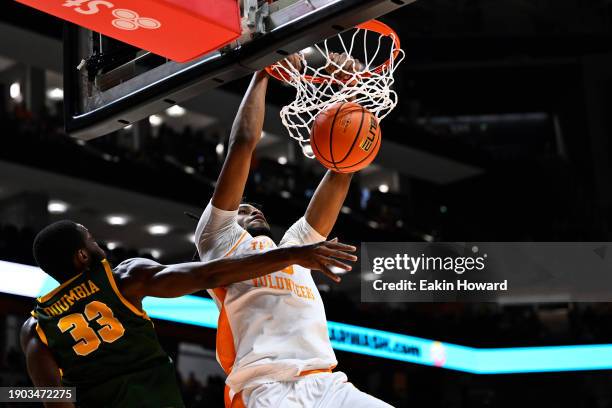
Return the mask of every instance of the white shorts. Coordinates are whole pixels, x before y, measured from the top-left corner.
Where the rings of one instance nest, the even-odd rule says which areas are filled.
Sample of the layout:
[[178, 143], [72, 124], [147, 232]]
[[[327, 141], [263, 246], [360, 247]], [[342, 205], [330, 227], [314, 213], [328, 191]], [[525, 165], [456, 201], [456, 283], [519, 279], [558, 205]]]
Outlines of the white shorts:
[[232, 408], [243, 405], [247, 408], [394, 408], [386, 403], [358, 390], [355, 386], [348, 382], [345, 374], [341, 372], [325, 373], [312, 374], [295, 381], [285, 382], [276, 382], [264, 384], [251, 389], [246, 389], [234, 398], [242, 398], [242, 402], [233, 401]]

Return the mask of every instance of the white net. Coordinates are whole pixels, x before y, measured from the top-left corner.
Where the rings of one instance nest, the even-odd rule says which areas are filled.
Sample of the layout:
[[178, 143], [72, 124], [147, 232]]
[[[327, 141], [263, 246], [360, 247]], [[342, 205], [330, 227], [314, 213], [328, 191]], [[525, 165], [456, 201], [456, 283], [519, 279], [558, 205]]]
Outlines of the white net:
[[303, 52], [299, 53], [302, 66], [300, 71], [288, 63], [277, 63], [270, 68], [276, 75], [296, 89], [296, 98], [281, 110], [281, 118], [291, 137], [299, 142], [305, 155], [310, 158], [314, 157], [309, 141], [311, 127], [316, 117], [320, 112], [337, 103], [350, 101], [360, 104], [371, 112], [380, 120], [384, 119], [396, 106], [398, 99], [397, 94], [392, 88], [394, 81], [394, 72], [406, 55], [399, 47], [399, 40], [392, 31], [387, 35], [358, 26], [351, 35], [334, 37], [332, 46], [329, 39], [308, 49], [308, 54], [316, 54], [324, 59], [324, 63], [317, 67], [308, 63], [316, 58]]

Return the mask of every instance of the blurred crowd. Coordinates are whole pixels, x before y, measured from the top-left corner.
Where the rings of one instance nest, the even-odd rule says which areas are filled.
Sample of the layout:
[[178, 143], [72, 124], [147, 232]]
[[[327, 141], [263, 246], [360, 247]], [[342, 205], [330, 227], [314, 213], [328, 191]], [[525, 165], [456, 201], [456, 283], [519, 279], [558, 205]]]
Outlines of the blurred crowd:
[[[217, 128], [195, 129], [188, 126], [178, 131], [164, 124], [153, 128], [148, 122], [135, 124], [128, 128], [88, 142], [72, 139], [63, 132], [61, 117], [47, 113], [34, 118], [23, 109], [17, 109], [0, 117], [5, 130], [0, 136], [10, 140], [0, 150], [0, 159], [64, 174], [155, 196], [198, 205], [211, 195], [227, 149], [227, 129]], [[404, 195], [391, 192], [385, 193], [361, 187], [358, 174], [354, 181], [336, 229], [340, 234], [351, 239], [367, 236], [373, 241], [392, 238], [396, 240], [422, 239], [425, 227], [420, 226], [418, 217], [412, 217], [413, 209]], [[296, 163], [279, 164], [278, 160], [255, 156], [245, 195], [249, 201], [266, 204], [264, 210], [273, 223], [283, 225], [300, 217], [322, 174]], [[414, 220], [408, 224], [407, 218]]]
[[34, 265], [35, 263], [32, 253], [32, 245], [36, 231], [30, 228], [23, 228], [21, 229], [13, 225], [3, 224], [0, 223], [0, 260], [10, 261], [25, 264]]
[[[530, 121], [518, 130], [516, 124], [489, 126], [474, 124], [455, 131], [452, 125], [413, 121], [390, 120], [385, 124], [388, 137], [402, 144], [409, 132], [411, 147], [452, 159], [470, 163], [485, 170], [482, 174], [453, 183], [437, 184], [399, 174], [399, 189], [383, 192], [375, 187], [366, 188], [358, 172], [355, 177], [334, 232], [346, 240], [363, 241], [605, 241], [608, 235], [606, 214], [601, 212], [580, 167], [559, 155], [549, 121], [545, 117], [534, 125]], [[179, 131], [164, 123], [155, 127], [146, 120], [106, 136], [86, 142], [70, 138], [63, 131], [61, 118], [48, 112], [35, 118], [26, 111], [17, 107], [12, 112], [0, 112], [4, 130], [1, 135], [0, 160], [6, 160], [155, 196], [198, 206], [210, 197], [226, 151], [228, 129], [218, 126], [196, 129], [188, 126]], [[273, 224], [286, 225], [301, 215], [321, 176], [312, 168], [293, 161], [281, 164], [276, 160], [255, 155], [245, 194], [248, 200], [265, 204], [264, 211]]]
[[[59, 106], [34, 117], [17, 104], [12, 111], [0, 111], [5, 131], [0, 136], [11, 140], [2, 144], [0, 160], [7, 160], [197, 205], [210, 196], [222, 163], [227, 130], [214, 127], [203, 129], [185, 128], [179, 132], [164, 124], [153, 128], [147, 121], [90, 142], [77, 141], [63, 133]], [[440, 206], [442, 187], [412, 180], [410, 196], [361, 189], [357, 179], [350, 191], [335, 230], [345, 241], [410, 241], [444, 239], [465, 239], [474, 233], [481, 238], [495, 238], [499, 231], [515, 239], [556, 239], [564, 236], [545, 236], [552, 229], [571, 234], [577, 240], [582, 238], [571, 220], [582, 218], [581, 211], [569, 211], [568, 200], [558, 201], [553, 193], [547, 194], [557, 204], [542, 209], [551, 219], [532, 211], [516, 215], [534, 227], [527, 231], [520, 229], [520, 223], [508, 213], [492, 222], [488, 217], [502, 209], [484, 210], [493, 206], [488, 202], [509, 188], [506, 182], [487, 184], [487, 179], [475, 182], [475, 190], [483, 192], [483, 200], [464, 194], [453, 193], [454, 199]], [[503, 307], [488, 305], [445, 304], [420, 306], [400, 304], [393, 309], [377, 304], [351, 302], [343, 292], [324, 292], [329, 319], [477, 346], [508, 345], [520, 345], [610, 341], [612, 336], [608, 326], [596, 323], [610, 314], [606, 305], [560, 305], [551, 312], [535, 306]], [[264, 211], [274, 224], [286, 225], [303, 214], [305, 202], [311, 197], [319, 176], [301, 165], [255, 157], [245, 197], [250, 201], [265, 204]], [[18, 228], [0, 221], [0, 259], [32, 264], [31, 245], [35, 232], [29, 227]], [[113, 264], [138, 255], [136, 248], [117, 248], [107, 252]], [[550, 159], [551, 153], [544, 137], [533, 153]], [[526, 184], [519, 186], [522, 191], [537, 187], [547, 191], [555, 186], [534, 182], [533, 186]], [[564, 192], [580, 184], [570, 175], [565, 179]], [[464, 217], [451, 214], [462, 205], [462, 199], [468, 204]], [[553, 180], [541, 167], [537, 177]], [[547, 172], [562, 173], [562, 168], [553, 165]], [[530, 209], [542, 206], [541, 202], [529, 201]], [[533, 146], [536, 133], [527, 138]], [[441, 137], [438, 130], [431, 133], [431, 137]], [[579, 200], [580, 194], [570, 194], [573, 200]], [[551, 220], [560, 224], [542, 226]], [[465, 138], [485, 136], [463, 134]], [[546, 133], [538, 126], [533, 132]], [[584, 230], [590, 229], [589, 222], [584, 222]], [[576, 205], [585, 206], [587, 202], [579, 201]], [[510, 208], [517, 208], [514, 202], [509, 202]], [[528, 177], [538, 180], [535, 172]], [[465, 187], [460, 183], [454, 189]]]

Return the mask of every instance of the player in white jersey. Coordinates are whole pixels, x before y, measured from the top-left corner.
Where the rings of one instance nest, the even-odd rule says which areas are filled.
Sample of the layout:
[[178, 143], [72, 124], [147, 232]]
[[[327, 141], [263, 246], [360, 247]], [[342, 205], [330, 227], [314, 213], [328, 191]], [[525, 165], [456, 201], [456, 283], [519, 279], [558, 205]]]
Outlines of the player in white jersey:
[[[331, 373], [337, 363], [329, 338], [324, 307], [320, 295], [308, 269], [295, 265], [265, 276], [210, 291], [220, 309], [217, 337], [217, 359], [227, 374], [226, 407], [268, 408], [277, 407], [389, 408], [389, 405], [360, 391], [347, 381], [347, 377], [341, 372]], [[211, 201], [205, 209], [196, 229], [196, 244], [201, 260], [206, 261], [232, 255], [241, 255], [265, 251], [278, 247], [271, 237], [270, 228], [262, 212], [253, 206], [241, 203], [253, 153], [262, 133], [264, 120], [266, 92], [269, 78], [265, 72], [258, 72], [254, 76], [241, 104], [231, 132], [228, 153]], [[319, 185], [308, 206], [305, 215], [291, 226], [279, 243], [279, 247], [316, 243], [325, 240], [335, 223], [348, 191], [351, 175], [328, 171]], [[330, 266], [349, 267], [336, 259], [326, 258], [320, 269]], [[295, 65], [299, 62], [292, 56], [289, 60]], [[349, 254], [342, 259], [353, 260]]]

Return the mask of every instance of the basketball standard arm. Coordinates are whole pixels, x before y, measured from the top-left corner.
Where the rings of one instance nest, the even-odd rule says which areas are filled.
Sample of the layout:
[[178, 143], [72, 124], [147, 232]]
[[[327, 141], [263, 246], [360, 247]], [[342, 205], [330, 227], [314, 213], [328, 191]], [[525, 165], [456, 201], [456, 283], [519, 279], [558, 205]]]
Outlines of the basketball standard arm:
[[[21, 347], [25, 355], [28, 373], [33, 383], [37, 387], [61, 387], [61, 378], [59, 368], [50, 350], [41, 340], [36, 333], [36, 327], [37, 321], [32, 316], [23, 324], [20, 334], [20, 339]], [[56, 403], [44, 403], [44, 407], [65, 408], [74, 408], [75, 404], [64, 402]]]
[[265, 110], [265, 100], [269, 78], [265, 72], [257, 72], [254, 76], [240, 106], [232, 127], [229, 142], [228, 153], [216, 185], [212, 200], [212, 205], [222, 210], [232, 211], [238, 208], [242, 198], [248, 177], [253, 153], [262, 135]]

